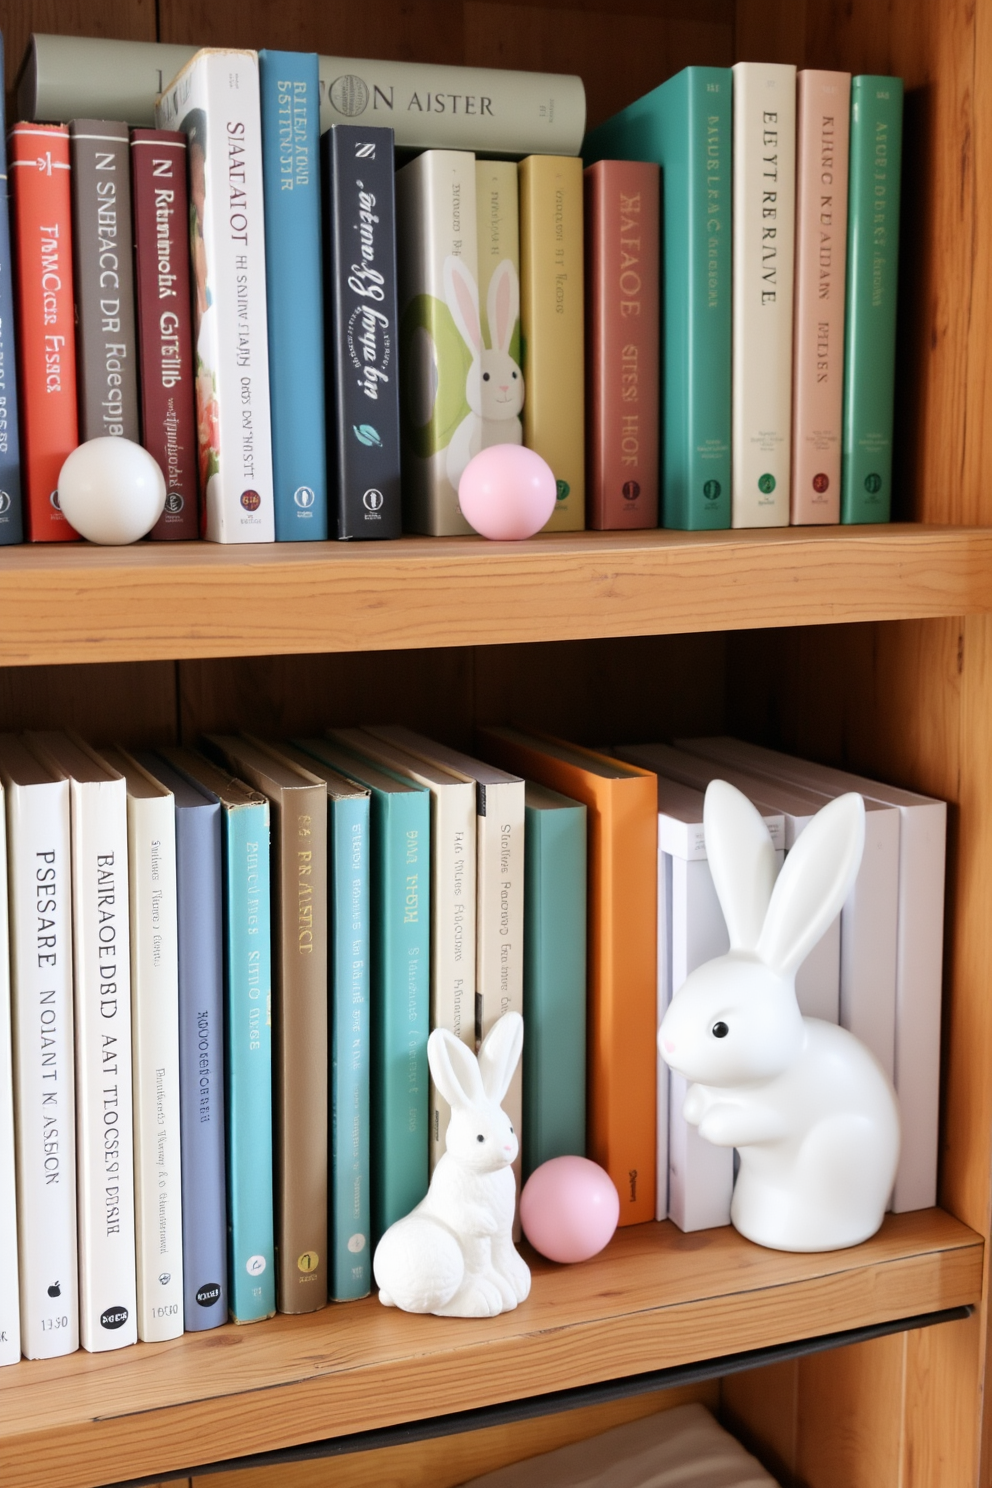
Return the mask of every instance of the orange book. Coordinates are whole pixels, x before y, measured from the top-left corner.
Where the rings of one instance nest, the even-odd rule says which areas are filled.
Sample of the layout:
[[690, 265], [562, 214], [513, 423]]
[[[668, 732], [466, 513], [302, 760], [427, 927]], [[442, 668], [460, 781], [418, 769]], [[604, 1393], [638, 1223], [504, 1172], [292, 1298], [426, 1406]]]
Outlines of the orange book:
[[18, 347], [23, 477], [27, 535], [31, 541], [72, 540], [78, 536], [59, 509], [57, 485], [63, 461], [78, 444], [69, 139], [67, 127], [17, 123], [9, 134], [9, 170], [13, 216], [13, 245], [17, 271]]
[[609, 1173], [620, 1195], [620, 1225], [651, 1221], [655, 1215], [656, 1123], [657, 783], [656, 774], [542, 734], [527, 734], [512, 728], [494, 727], [478, 730], [478, 748], [493, 763], [585, 803], [588, 809], [589, 898], [588, 903], [588, 1106], [587, 1153]]

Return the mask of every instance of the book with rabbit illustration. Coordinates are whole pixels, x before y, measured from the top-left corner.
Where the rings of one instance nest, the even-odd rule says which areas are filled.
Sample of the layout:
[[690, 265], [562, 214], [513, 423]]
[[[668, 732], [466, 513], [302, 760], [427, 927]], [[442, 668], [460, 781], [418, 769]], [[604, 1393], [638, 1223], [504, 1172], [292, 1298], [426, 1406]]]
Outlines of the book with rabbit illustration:
[[[519, 281], [520, 252], [518, 168], [512, 160], [487, 160], [476, 161], [476, 183], [479, 305], [483, 344], [495, 348], [501, 344], [488, 312], [490, 285], [498, 271], [512, 284], [512, 278], [503, 266], [508, 261]], [[519, 370], [520, 356], [519, 296], [516, 296], [516, 317], [511, 325], [503, 325], [503, 335], [515, 370]], [[505, 442], [519, 442], [515, 431], [507, 431]], [[504, 388], [503, 393], [517, 393], [518, 389]], [[522, 436], [518, 407], [515, 417]], [[502, 287], [500, 294], [508, 294], [507, 287]]]

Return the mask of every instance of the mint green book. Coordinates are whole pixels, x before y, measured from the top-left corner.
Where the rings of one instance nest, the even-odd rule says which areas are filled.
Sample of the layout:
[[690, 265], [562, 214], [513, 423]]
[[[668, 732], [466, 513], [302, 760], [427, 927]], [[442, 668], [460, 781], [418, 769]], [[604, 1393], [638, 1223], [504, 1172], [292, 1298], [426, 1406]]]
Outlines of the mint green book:
[[843, 423], [841, 522], [850, 524], [888, 522], [891, 514], [892, 461], [903, 103], [903, 83], [900, 78], [866, 75], [852, 78], [849, 171], [848, 252]]
[[430, 988], [430, 792], [330, 740], [304, 740], [300, 745], [313, 757], [370, 791], [371, 803], [371, 1152], [372, 1247], [391, 1224], [408, 1214], [426, 1194], [428, 1183], [429, 1125], [429, 1078], [426, 1049], [429, 1030]]
[[585, 1155], [586, 1115], [586, 990], [587, 813], [586, 806], [528, 780], [525, 795], [524, 1049], [523, 1060], [523, 1169], [525, 1177], [547, 1160], [564, 1155]]
[[585, 165], [604, 159], [651, 161], [663, 167], [662, 260], [663, 348], [661, 384], [662, 462], [662, 526], [686, 530], [729, 528], [731, 514], [732, 72], [724, 68], [688, 67], [587, 134], [582, 150]]

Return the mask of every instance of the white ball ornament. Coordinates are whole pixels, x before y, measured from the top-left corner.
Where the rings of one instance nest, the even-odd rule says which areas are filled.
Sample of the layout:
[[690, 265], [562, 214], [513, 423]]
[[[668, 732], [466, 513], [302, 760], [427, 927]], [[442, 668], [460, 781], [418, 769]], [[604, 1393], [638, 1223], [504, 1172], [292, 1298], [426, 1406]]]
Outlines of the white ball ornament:
[[160, 467], [152, 455], [139, 445], [122, 437], [105, 436], [92, 439], [78, 446], [63, 463], [58, 482], [59, 506], [67, 521], [81, 536], [94, 543], [105, 545], [129, 544], [145, 536], [163, 514], [166, 496], [166, 483]]

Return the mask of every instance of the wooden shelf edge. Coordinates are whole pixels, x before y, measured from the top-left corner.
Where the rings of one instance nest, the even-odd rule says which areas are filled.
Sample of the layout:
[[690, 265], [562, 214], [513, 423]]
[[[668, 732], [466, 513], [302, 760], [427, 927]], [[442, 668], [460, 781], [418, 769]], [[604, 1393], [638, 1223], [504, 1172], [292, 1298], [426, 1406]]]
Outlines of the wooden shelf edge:
[[700, 533], [663, 532], [554, 534], [515, 544], [469, 539], [405, 538], [389, 544], [282, 544], [232, 547], [209, 544], [143, 544], [117, 549], [65, 543], [0, 549], [0, 665], [173, 659], [472, 645], [964, 615], [992, 611], [992, 529], [896, 524], [876, 527], [806, 528]]
[[940, 1210], [888, 1217], [877, 1237], [855, 1250], [816, 1256], [781, 1255], [752, 1246], [729, 1229], [684, 1236], [667, 1223], [621, 1231], [606, 1252], [581, 1268], [559, 1268], [536, 1260], [533, 1296], [514, 1313], [490, 1320], [448, 1320], [412, 1317], [381, 1308], [374, 1298], [300, 1318], [277, 1317], [248, 1328], [229, 1327], [114, 1353], [29, 1362], [0, 1371], [0, 1480], [6, 1488], [28, 1488], [57, 1481], [61, 1488], [85, 1488], [418, 1419], [976, 1302], [982, 1292], [982, 1238]]

